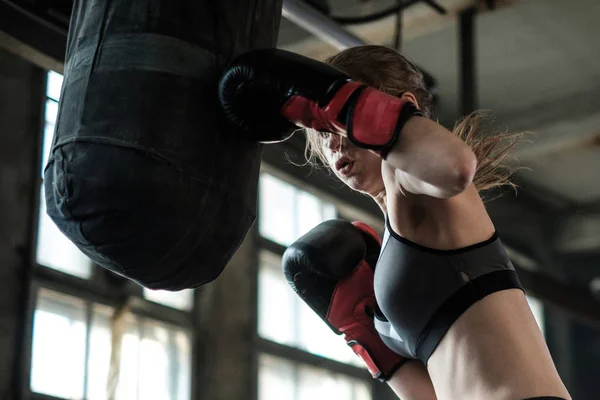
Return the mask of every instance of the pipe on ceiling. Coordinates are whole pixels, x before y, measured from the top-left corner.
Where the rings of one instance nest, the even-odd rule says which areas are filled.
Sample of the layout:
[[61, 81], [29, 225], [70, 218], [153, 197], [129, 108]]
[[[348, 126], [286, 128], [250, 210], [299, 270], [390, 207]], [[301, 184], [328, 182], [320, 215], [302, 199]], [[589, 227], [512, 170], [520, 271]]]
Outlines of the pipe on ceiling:
[[347, 30], [302, 0], [283, 0], [283, 9], [282, 13], [285, 18], [297, 25], [341, 51], [348, 48], [368, 44], [365, 40]]

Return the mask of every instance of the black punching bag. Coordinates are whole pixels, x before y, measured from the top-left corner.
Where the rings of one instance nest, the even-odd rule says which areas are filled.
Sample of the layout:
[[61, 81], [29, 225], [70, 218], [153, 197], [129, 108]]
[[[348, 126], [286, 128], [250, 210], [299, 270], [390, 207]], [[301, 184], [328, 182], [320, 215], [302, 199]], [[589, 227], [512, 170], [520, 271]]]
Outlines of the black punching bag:
[[275, 46], [281, 14], [281, 0], [75, 0], [69, 33], [64, 80], [54, 143], [44, 175], [48, 214], [63, 232], [96, 263], [149, 288], [172, 290], [196, 287], [216, 278], [236, 251], [255, 219], [257, 187], [262, 147], [232, 132], [222, 116], [218, 101], [217, 83], [221, 73], [231, 59], [248, 50]]

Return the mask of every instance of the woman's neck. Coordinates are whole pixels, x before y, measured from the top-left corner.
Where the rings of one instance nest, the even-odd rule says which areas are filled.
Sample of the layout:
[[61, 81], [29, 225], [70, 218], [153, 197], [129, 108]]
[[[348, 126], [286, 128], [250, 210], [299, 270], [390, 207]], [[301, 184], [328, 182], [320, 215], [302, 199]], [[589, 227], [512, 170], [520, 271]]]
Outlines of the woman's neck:
[[386, 198], [387, 200], [386, 191], [384, 187], [382, 190], [374, 194], [369, 194], [372, 199], [376, 202], [384, 214], [385, 215], [387, 215], [387, 211]]

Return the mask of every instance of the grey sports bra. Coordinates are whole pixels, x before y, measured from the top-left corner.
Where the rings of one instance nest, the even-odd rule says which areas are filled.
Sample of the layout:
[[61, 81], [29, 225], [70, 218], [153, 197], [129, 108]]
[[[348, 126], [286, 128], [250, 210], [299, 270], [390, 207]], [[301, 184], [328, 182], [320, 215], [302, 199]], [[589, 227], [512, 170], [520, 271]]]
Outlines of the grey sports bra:
[[382, 339], [391, 349], [404, 356], [419, 359], [426, 363], [438, 344], [457, 318], [473, 304], [488, 295], [497, 291], [521, 287], [515, 270], [497, 234], [480, 243], [456, 250], [435, 250], [414, 243], [394, 233], [386, 217], [386, 228], [376, 269], [374, 283], [377, 300], [383, 315], [376, 316], [375, 325]]

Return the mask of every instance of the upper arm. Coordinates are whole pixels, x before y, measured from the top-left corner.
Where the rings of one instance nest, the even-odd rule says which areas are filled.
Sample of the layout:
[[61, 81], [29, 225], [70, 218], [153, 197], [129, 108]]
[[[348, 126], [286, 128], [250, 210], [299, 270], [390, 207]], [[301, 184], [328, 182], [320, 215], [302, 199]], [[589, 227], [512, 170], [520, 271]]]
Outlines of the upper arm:
[[386, 190], [393, 189], [404, 194], [409, 193], [419, 195], [425, 195], [437, 198], [444, 198], [448, 197], [446, 193], [436, 186], [435, 186], [417, 178], [404, 171], [394, 167], [388, 163], [384, 162], [382, 169]]
[[409, 120], [391, 151], [387, 154], [386, 162], [396, 169], [395, 176], [395, 181], [408, 192], [446, 199], [454, 196], [465, 190], [471, 183], [477, 167], [476, 157], [472, 149], [458, 137], [439, 124], [424, 118], [414, 118]]
[[425, 195], [438, 198], [444, 198], [448, 197], [448, 194], [444, 192], [439, 188], [433, 185], [423, 181], [399, 169], [395, 169], [394, 174], [394, 182], [401, 190], [403, 189], [413, 194], [421, 195]]

